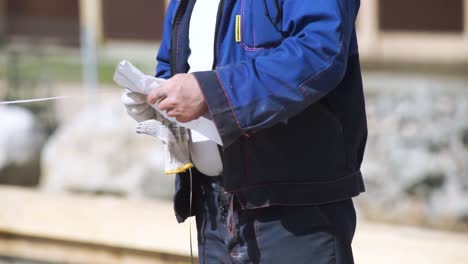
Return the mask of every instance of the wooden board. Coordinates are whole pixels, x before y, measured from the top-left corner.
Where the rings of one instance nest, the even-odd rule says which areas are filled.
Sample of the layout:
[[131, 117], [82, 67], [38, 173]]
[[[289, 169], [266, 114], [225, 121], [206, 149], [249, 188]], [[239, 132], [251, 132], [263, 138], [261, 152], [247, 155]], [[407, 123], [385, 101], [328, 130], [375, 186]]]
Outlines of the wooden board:
[[[28, 189], [5, 187], [0, 187], [0, 256], [10, 256], [59, 263], [103, 263], [110, 264], [189, 263], [189, 240], [188, 223], [181, 225], [177, 224], [173, 213], [171, 201], [128, 200], [110, 197], [99, 197], [47, 194]], [[399, 263], [468, 264], [468, 235], [419, 228], [371, 223], [359, 220], [353, 246], [356, 263], [365, 264], [390, 264]], [[193, 229], [194, 246], [196, 251], [196, 233]]]
[[437, 32], [457, 32], [462, 33], [464, 29], [464, 21], [463, 0], [388, 0], [380, 0], [379, 5], [380, 28], [385, 31], [414, 31]]
[[162, 39], [163, 20], [165, 11], [165, 1], [159, 0], [134, 0], [130, 1], [126, 0], [103, 0], [103, 23], [104, 39], [126, 40], [138, 40], [157, 41]]

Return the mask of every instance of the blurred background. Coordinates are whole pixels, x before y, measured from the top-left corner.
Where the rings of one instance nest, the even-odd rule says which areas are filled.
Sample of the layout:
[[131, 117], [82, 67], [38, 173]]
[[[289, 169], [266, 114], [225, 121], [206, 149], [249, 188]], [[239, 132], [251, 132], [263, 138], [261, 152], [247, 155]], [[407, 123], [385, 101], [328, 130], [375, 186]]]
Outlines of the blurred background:
[[[71, 96], [67, 99], [46, 102], [0, 106], [0, 263], [189, 263], [188, 225], [177, 225], [171, 207], [173, 177], [163, 175], [163, 154], [159, 141], [134, 134], [134, 121], [129, 118], [120, 104], [121, 89], [111, 82], [115, 66], [122, 59], [130, 60], [148, 74], [153, 74], [167, 0], [0, 0], [0, 101], [57, 96]], [[368, 114], [369, 136], [363, 168], [368, 191], [356, 200], [359, 222], [354, 245], [357, 263], [468, 263], [468, 0], [363, 0], [357, 27], [359, 39]]]

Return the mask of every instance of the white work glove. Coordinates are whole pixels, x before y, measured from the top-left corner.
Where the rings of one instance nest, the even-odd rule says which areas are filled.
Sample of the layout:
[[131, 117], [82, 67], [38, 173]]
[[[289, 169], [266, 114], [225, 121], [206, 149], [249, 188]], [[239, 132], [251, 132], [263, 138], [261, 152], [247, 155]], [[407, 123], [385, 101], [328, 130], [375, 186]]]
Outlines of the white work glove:
[[190, 139], [190, 134], [188, 129], [181, 127], [165, 118], [155, 110], [147, 103], [145, 95], [127, 90], [121, 95], [121, 100], [125, 107], [128, 114], [138, 122], [136, 129], [137, 134], [146, 134], [160, 139], [163, 143], [165, 147], [165, 174], [173, 174], [183, 172], [194, 166], [193, 165], [190, 160], [190, 156], [188, 146]]
[[139, 93], [133, 92], [127, 89], [125, 89], [121, 97], [121, 101], [124, 105], [128, 114], [134, 119], [138, 122], [140, 122], [155, 118], [157, 114], [156, 110], [150, 106], [147, 102], [147, 96], [143, 94]]
[[164, 143], [165, 149], [165, 174], [174, 174], [183, 172], [193, 167], [190, 157], [189, 150], [190, 132], [188, 129], [181, 127], [161, 116], [162, 120], [152, 119], [138, 123], [135, 131], [139, 134], [144, 134], [159, 138]]

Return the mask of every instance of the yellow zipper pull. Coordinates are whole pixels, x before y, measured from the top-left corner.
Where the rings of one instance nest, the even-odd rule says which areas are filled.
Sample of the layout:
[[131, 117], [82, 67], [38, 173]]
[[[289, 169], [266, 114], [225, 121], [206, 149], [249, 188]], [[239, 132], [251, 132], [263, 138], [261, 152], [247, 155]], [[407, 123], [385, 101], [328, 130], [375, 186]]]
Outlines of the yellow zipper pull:
[[239, 43], [241, 42], [241, 15], [236, 15], [236, 21], [235, 36], [236, 42]]

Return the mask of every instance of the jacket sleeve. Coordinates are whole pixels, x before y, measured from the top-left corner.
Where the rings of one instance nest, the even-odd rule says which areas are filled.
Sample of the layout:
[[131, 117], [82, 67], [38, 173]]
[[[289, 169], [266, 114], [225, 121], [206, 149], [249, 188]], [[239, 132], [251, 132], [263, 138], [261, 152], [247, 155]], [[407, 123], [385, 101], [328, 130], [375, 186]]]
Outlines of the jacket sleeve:
[[162, 41], [157, 55], [157, 61], [156, 72], [155, 76], [158, 78], [168, 79], [171, 77], [170, 58], [171, 33], [173, 20], [177, 7], [179, 0], [171, 0], [168, 6], [164, 20], [163, 33]]
[[194, 73], [204, 94], [209, 109], [223, 141], [223, 146], [227, 147], [245, 133], [256, 131], [271, 127], [280, 122], [284, 122], [304, 110], [336, 87], [343, 78], [346, 71], [350, 43], [355, 29], [355, 21], [360, 0], [315, 0], [312, 4], [310, 1], [282, 0], [283, 19], [282, 24], [283, 31], [287, 37], [277, 46], [252, 59], [224, 66], [212, 71]]

